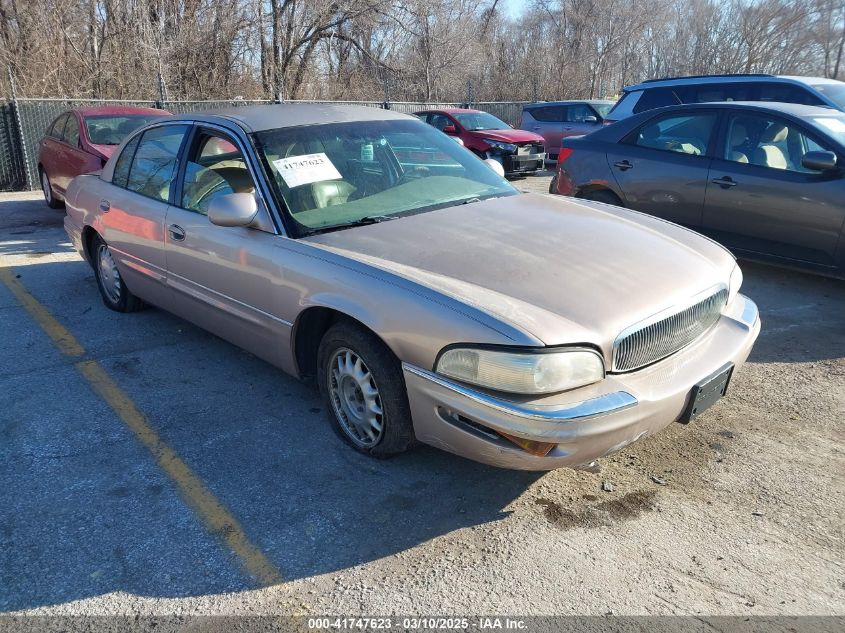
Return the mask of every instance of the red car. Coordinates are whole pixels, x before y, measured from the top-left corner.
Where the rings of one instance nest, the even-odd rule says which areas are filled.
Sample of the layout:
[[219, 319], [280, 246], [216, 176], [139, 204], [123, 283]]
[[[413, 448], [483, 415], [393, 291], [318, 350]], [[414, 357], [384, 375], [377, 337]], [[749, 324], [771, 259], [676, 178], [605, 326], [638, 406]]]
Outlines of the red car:
[[543, 137], [535, 133], [516, 129], [489, 113], [471, 109], [450, 108], [415, 112], [417, 117], [448, 135], [460, 138], [464, 145], [483, 159], [491, 158], [501, 163], [507, 176], [532, 173], [544, 169], [545, 150]]
[[114, 150], [128, 133], [158, 117], [169, 115], [167, 111], [148, 108], [126, 107], [87, 107], [64, 112], [51, 123], [39, 144], [38, 169], [41, 184], [46, 203], [52, 208], [62, 208], [64, 191], [75, 176], [100, 170]]

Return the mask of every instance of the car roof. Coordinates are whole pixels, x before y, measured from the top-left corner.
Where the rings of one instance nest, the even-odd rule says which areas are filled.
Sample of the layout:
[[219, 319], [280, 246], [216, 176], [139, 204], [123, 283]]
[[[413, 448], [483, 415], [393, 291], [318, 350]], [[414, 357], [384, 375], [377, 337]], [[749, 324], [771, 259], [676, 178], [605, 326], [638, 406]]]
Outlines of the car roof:
[[617, 102], [613, 100], [599, 99], [573, 99], [575, 100], [543, 101], [533, 102], [522, 106], [526, 109], [548, 106], [561, 105], [584, 104], [604, 104], [611, 105]]
[[842, 83], [835, 80], [821, 77], [809, 77], [786, 75], [752, 74], [727, 74], [723, 75], [713, 75], [691, 76], [655, 79], [644, 81], [640, 83], [627, 86], [622, 90], [626, 92], [651, 88], [693, 84], [724, 83], [740, 83], [748, 81], [782, 83], [798, 83], [808, 85], [827, 83]]
[[170, 112], [160, 109], [130, 106], [87, 106], [73, 109], [83, 117], [103, 115], [130, 115], [132, 114], [165, 116], [170, 114]]
[[743, 101], [730, 101], [726, 102], [707, 102], [673, 105], [646, 111], [642, 113], [675, 110], [682, 111], [694, 109], [709, 108], [754, 110], [787, 114], [800, 117], [821, 116], [843, 116], [843, 112], [829, 107], [777, 102]]
[[451, 114], [472, 113], [480, 113], [484, 111], [476, 109], [465, 108], [449, 107], [445, 107], [443, 108], [431, 108], [417, 111], [415, 114], [428, 113], [438, 112]]
[[235, 122], [249, 132], [257, 132], [265, 130], [319, 124], [387, 120], [415, 119], [409, 115], [373, 107], [330, 104], [282, 104], [243, 106], [174, 115], [170, 120], [177, 121], [191, 121], [215, 123], [228, 122]]

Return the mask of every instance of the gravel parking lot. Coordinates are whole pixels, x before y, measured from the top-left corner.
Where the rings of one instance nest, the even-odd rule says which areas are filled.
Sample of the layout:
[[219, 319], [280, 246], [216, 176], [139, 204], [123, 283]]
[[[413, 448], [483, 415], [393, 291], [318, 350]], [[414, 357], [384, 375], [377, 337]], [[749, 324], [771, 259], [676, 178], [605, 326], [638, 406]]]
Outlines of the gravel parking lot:
[[[733, 380], [729, 396], [689, 426], [675, 425], [603, 461], [600, 474], [562, 470], [546, 473], [511, 472], [487, 467], [425, 447], [386, 462], [367, 459], [342, 445], [327, 426], [315, 391], [229, 344], [157, 309], [122, 316], [104, 308], [90, 268], [71, 250], [61, 226], [63, 213], [49, 210], [37, 194], [0, 194], [0, 418], [0, 611], [75, 614], [565, 614], [845, 614], [843, 560], [845, 469], [842, 447], [845, 412], [845, 284], [841, 282], [746, 262], [744, 290], [760, 307], [764, 327], [748, 364]], [[548, 174], [514, 182], [522, 189], [547, 192]], [[83, 351], [73, 356], [61, 347], [62, 326]], [[92, 378], [90, 360], [106, 374]]]

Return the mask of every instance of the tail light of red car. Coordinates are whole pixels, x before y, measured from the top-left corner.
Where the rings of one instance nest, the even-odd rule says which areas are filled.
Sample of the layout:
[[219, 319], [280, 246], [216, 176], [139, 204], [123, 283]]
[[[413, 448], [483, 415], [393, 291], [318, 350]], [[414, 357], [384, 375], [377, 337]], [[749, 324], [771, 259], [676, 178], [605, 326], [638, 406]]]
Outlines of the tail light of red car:
[[561, 147], [558, 156], [558, 160], [556, 165], [558, 169], [570, 156], [574, 152], [573, 148]]

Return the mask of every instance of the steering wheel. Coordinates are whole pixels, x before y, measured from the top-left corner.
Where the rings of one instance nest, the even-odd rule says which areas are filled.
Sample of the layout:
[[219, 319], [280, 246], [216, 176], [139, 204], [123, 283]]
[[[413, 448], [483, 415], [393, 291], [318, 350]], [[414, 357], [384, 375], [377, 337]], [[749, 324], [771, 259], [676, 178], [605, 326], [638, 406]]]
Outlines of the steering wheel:
[[419, 165], [405, 171], [398, 180], [396, 184], [403, 184], [412, 180], [415, 180], [429, 176], [430, 170], [428, 167]]

